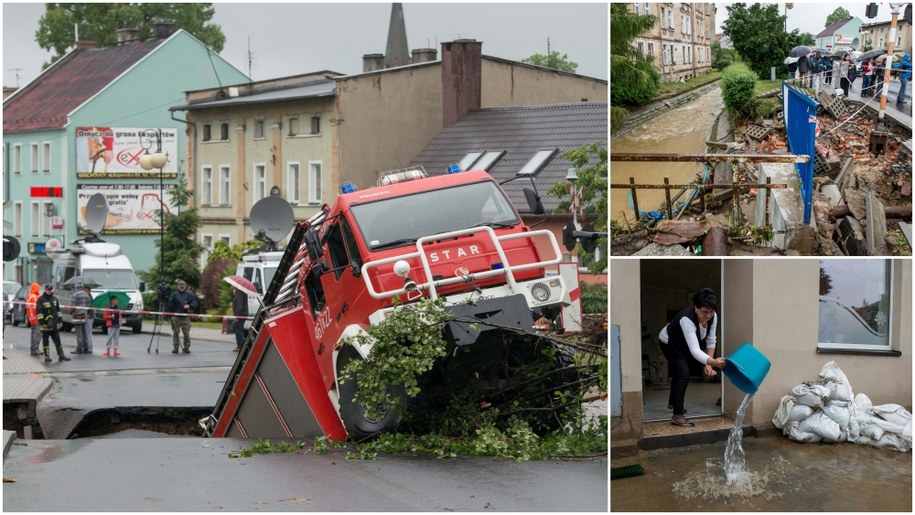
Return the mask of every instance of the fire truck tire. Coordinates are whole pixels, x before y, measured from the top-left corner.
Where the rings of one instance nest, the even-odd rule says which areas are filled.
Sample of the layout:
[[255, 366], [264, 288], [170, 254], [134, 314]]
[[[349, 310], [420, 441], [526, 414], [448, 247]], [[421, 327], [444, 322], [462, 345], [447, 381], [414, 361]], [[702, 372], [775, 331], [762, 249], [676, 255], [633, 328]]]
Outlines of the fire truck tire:
[[[361, 441], [370, 439], [382, 433], [393, 431], [396, 426], [398, 415], [397, 410], [392, 409], [387, 411], [381, 418], [368, 417], [363, 407], [354, 401], [355, 394], [358, 389], [358, 375], [338, 385], [340, 416], [349, 437], [352, 441]], [[339, 377], [347, 363], [353, 359], [361, 359], [355, 351], [350, 348], [345, 348], [338, 357], [337, 364], [337, 376]], [[392, 386], [388, 393], [393, 397], [406, 398], [402, 386]]]

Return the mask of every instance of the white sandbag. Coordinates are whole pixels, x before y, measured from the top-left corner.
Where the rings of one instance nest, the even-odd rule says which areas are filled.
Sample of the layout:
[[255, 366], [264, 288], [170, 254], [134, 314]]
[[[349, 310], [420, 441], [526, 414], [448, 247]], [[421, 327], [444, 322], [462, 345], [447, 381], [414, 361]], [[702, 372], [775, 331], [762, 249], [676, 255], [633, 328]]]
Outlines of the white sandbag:
[[819, 374], [820, 378], [827, 379], [846, 384], [849, 384], [847, 377], [834, 361], [828, 361], [822, 368]]
[[883, 436], [885, 432], [883, 428], [876, 424], [871, 421], [861, 424], [860, 429], [860, 434], [875, 441], [880, 440]]
[[789, 438], [795, 441], [806, 443], [814, 443], [822, 441], [822, 437], [815, 433], [811, 432], [806, 432], [801, 430], [798, 423], [791, 423], [786, 426], [785, 431]]
[[874, 416], [872, 419], [873, 424], [879, 427], [885, 431], [891, 433], [901, 435], [904, 430], [905, 426], [891, 423], [882, 419], [878, 417]]
[[912, 423], [910, 420], [905, 427], [901, 435], [911, 449], [912, 445]]
[[828, 388], [822, 385], [815, 384], [809, 385], [806, 383], [801, 383], [792, 388], [791, 395], [795, 398], [797, 403], [808, 406], [812, 408], [822, 408], [826, 399], [830, 393]]
[[783, 429], [787, 423], [788, 423], [791, 409], [794, 405], [794, 399], [788, 395], [784, 395], [780, 401], [773, 416], [772, 421], [773, 425], [779, 429]]
[[851, 411], [848, 406], [843, 406], [839, 403], [827, 402], [822, 411], [832, 420], [837, 423], [839, 427], [844, 429], [849, 427], [851, 416]]
[[846, 383], [830, 381], [826, 384], [830, 391], [829, 399], [832, 400], [845, 402], [849, 402], [853, 400], [853, 394], [850, 386]]
[[890, 423], [903, 427], [912, 421], [912, 414], [899, 404], [884, 404], [872, 407], [872, 412], [877, 416]]
[[867, 395], [863, 393], [860, 393], [855, 396], [854, 404], [859, 423], [862, 425], [869, 422], [873, 405], [871, 401]]
[[834, 443], [838, 441], [840, 437], [841, 429], [838, 424], [827, 416], [822, 411], [818, 411], [799, 424], [799, 430], [802, 432], [814, 433], [818, 435], [825, 441]]
[[882, 438], [872, 443], [873, 446], [879, 448], [892, 448], [901, 452], [907, 452], [912, 446], [906, 444], [903, 438], [899, 435], [887, 432]]
[[800, 404], [793, 406], [789, 414], [788, 421], [791, 422], [799, 422], [811, 416], [814, 412], [813, 408], [803, 405]]

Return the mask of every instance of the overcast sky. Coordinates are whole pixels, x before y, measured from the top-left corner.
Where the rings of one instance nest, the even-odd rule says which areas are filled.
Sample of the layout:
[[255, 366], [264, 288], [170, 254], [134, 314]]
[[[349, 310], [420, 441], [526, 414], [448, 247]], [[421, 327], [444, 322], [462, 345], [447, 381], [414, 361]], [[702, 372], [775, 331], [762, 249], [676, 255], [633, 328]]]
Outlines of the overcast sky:
[[[214, 3], [215, 15], [210, 22], [220, 25], [227, 39], [221, 56], [247, 75], [249, 42], [253, 60], [250, 73], [255, 81], [322, 70], [329, 70], [349, 74], [362, 72], [362, 55], [385, 52], [391, 8], [391, 3], [276, 3], [264, 4], [242, 3]], [[482, 42], [484, 55], [519, 61], [534, 54], [546, 54], [548, 36], [551, 48], [579, 64], [577, 73], [606, 80], [608, 55], [607, 33], [608, 9], [605, 3], [556, 4], [528, 3], [419, 4], [403, 3], [409, 49], [432, 47], [440, 51], [440, 43], [459, 38], [472, 38]], [[20, 87], [36, 77], [51, 54], [39, 48], [34, 41], [39, 19], [45, 11], [44, 3], [3, 3], [3, 86], [16, 86], [17, 67]]]
[[[878, 2], [878, 16], [872, 20], [865, 17], [865, 9], [868, 2], [793, 2], [793, 8], [787, 11], [787, 27], [789, 32], [796, 28], [802, 33], [808, 32], [815, 36], [826, 28], [825, 20], [836, 8], [843, 7], [849, 12], [851, 16], [859, 18], [864, 23], [872, 23], [890, 21], [891, 15], [889, 4]], [[723, 22], [727, 19], [727, 6], [735, 2], [720, 3], [716, 2], [716, 31], [721, 34]], [[785, 15], [785, 3], [778, 3], [780, 14]], [[749, 6], [755, 2], [744, 2]]]

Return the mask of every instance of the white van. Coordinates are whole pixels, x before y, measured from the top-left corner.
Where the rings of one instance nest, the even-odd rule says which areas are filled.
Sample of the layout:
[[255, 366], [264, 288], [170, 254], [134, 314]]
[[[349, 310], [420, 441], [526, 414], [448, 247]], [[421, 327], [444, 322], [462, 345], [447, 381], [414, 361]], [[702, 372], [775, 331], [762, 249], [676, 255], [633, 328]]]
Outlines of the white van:
[[[236, 274], [245, 278], [252, 282], [260, 295], [263, 296], [274, 277], [280, 261], [284, 255], [284, 251], [275, 251], [271, 252], [259, 252], [254, 254], [244, 255], [236, 270]], [[260, 307], [260, 301], [256, 297], [248, 295], [248, 306], [249, 316], [253, 317], [257, 312]], [[253, 320], [245, 320], [245, 328], [249, 329]]]
[[[57, 261], [57, 266], [63, 269], [62, 281], [57, 287], [57, 296], [61, 306], [72, 305], [73, 283], [67, 281], [75, 276], [82, 276], [84, 282], [92, 283], [92, 296], [111, 290], [124, 291], [130, 298], [130, 303], [124, 308], [130, 310], [143, 310], [144, 306], [141, 293], [145, 290], [145, 284], [138, 280], [129, 258], [121, 253], [121, 247], [117, 243], [99, 242], [78, 243], [68, 249]], [[125, 314], [126, 325], [131, 327], [134, 333], [140, 333], [142, 329], [142, 316], [138, 314]], [[60, 308], [64, 331], [69, 331], [72, 327], [71, 309]], [[104, 326], [104, 318], [97, 312], [94, 322], [94, 327]]]

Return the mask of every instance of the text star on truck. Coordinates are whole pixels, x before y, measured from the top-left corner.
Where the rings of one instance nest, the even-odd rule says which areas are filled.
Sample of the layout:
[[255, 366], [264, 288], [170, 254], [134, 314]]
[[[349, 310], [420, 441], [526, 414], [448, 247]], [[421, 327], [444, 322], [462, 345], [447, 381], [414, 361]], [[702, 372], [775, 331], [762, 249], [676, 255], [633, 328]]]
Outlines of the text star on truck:
[[[383, 175], [377, 187], [359, 192], [347, 182], [335, 202], [307, 221], [297, 223], [252, 327], [211, 416], [200, 421], [208, 435], [220, 437], [304, 437], [325, 435], [332, 440], [361, 439], [394, 429], [397, 419], [391, 412], [372, 419], [353, 399], [359, 379], [339, 381], [348, 361], [364, 359], [372, 353], [372, 345], [338, 345], [345, 338], [361, 334], [390, 315], [395, 297], [402, 304], [443, 297], [455, 318], [443, 331], [449, 347], [423, 384], [431, 398], [447, 402], [451, 380], [471, 380], [484, 392], [511, 381], [519, 356], [540, 354], [532, 327], [538, 317], [556, 318], [569, 300], [564, 278], [546, 273], [562, 259], [553, 233], [527, 227], [502, 188], [486, 171], [476, 170], [428, 177], [422, 169], [405, 169]], [[524, 193], [535, 214], [544, 213], [535, 189], [527, 187]]]

